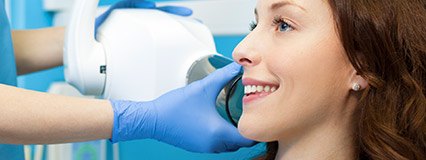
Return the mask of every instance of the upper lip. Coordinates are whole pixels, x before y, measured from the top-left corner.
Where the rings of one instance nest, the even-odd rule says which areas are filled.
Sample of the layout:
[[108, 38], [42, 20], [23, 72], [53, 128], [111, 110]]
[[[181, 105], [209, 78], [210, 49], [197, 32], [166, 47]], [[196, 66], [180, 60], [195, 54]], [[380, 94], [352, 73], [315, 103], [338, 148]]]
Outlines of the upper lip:
[[263, 81], [250, 78], [243, 78], [242, 80], [242, 84], [245, 86], [249, 85], [264, 86], [272, 86], [270, 87], [274, 86], [277, 87], [280, 85], [270, 82]]

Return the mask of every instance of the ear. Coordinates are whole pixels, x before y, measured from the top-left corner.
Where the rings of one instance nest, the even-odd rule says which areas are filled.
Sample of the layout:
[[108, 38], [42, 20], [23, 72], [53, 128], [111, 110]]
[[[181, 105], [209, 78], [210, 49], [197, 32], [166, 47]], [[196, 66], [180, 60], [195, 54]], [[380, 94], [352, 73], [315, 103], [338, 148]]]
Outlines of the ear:
[[368, 83], [367, 80], [365, 80], [361, 75], [360, 76], [354, 68], [353, 70], [349, 86], [350, 90], [355, 91], [355, 92], [358, 91], [362, 90], [368, 87]]

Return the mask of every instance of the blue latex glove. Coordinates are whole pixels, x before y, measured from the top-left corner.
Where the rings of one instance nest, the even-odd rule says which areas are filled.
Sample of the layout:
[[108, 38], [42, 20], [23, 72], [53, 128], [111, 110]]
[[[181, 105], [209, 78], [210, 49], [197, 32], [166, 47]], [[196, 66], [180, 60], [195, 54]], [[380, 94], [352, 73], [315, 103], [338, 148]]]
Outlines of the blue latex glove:
[[146, 102], [117, 101], [111, 100], [114, 111], [114, 123], [111, 141], [114, 142], [149, 138], [154, 139], [194, 152], [200, 152], [213, 153], [235, 151], [242, 147], [248, 147], [254, 145], [253, 141], [243, 138], [235, 127], [223, 119], [216, 110], [215, 105], [216, 99], [223, 86], [239, 73], [241, 66], [235, 63], [233, 63], [225, 67], [214, 72], [205, 78], [180, 89], [173, 90], [152, 101]]
[[99, 26], [103, 23], [114, 9], [127, 8], [135, 8], [152, 9], [156, 9], [173, 14], [184, 16], [189, 16], [192, 14], [192, 10], [188, 8], [185, 7], [171, 6], [156, 7], [155, 3], [153, 2], [142, 0], [123, 0], [119, 2], [118, 2], [113, 5], [104, 13], [97, 18], [96, 17], [95, 28], [95, 35], [97, 32], [97, 30]]

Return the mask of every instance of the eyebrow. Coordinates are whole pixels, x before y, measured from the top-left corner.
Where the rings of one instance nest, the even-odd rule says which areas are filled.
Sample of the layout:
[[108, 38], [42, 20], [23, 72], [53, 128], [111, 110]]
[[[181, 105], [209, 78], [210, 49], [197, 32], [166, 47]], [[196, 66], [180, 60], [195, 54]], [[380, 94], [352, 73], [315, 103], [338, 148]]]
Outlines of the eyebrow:
[[[272, 4], [270, 8], [271, 10], [275, 10], [280, 8], [284, 6], [292, 5], [306, 12], [307, 12], [307, 10], [301, 6], [289, 1], [285, 1], [283, 2], [279, 2]], [[256, 17], [258, 16], [258, 12], [256, 7], [254, 10], [254, 12]]]
[[307, 12], [307, 10], [301, 6], [290, 1], [282, 1], [284, 2], [279, 2], [272, 4], [270, 8], [271, 10], [275, 10], [279, 8], [284, 6], [291, 5], [296, 7], [306, 12]]

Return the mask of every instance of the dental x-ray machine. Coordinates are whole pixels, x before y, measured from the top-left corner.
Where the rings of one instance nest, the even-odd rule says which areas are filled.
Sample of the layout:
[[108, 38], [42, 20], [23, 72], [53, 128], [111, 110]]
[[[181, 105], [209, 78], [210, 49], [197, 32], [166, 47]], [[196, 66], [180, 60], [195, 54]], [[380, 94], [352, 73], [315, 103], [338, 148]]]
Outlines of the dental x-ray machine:
[[[119, 9], [112, 12], [108, 18], [98, 30], [96, 41], [94, 35], [94, 24], [98, 0], [76, 0], [72, 13], [71, 20], [67, 28], [64, 53], [65, 80], [75, 87], [82, 93], [86, 95], [93, 95], [107, 99], [121, 99], [137, 101], [145, 101], [152, 100], [169, 91], [186, 85], [191, 82], [202, 78], [217, 69], [233, 61], [224, 57], [216, 52], [213, 36], [208, 28], [198, 21], [191, 18], [169, 14], [161, 11], [149, 9]], [[227, 86], [218, 98], [217, 104], [219, 113], [222, 109], [221, 115], [235, 124], [241, 113], [241, 98], [243, 94], [242, 86], [236, 88], [238, 79], [236, 79]], [[236, 107], [231, 111], [228, 105], [228, 101], [234, 103]], [[237, 96], [230, 96], [237, 92]], [[231, 85], [235, 87], [230, 91]], [[225, 109], [228, 114], [224, 116]]]

